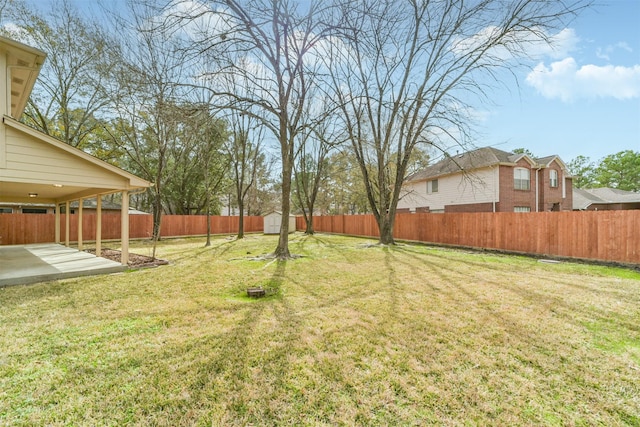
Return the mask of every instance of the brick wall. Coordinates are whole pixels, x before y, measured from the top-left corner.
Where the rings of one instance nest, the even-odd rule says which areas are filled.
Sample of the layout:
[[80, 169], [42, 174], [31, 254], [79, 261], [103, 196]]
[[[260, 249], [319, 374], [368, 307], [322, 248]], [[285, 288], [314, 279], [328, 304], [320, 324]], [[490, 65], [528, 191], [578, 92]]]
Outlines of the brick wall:
[[522, 167], [530, 170], [530, 190], [516, 190], [514, 187], [514, 167], [508, 166], [500, 166], [500, 195], [499, 212], [513, 212], [515, 206], [529, 207], [533, 213], [535, 210], [535, 169], [531, 171], [531, 166], [526, 160], [522, 159], [518, 162], [516, 167]]
[[[562, 184], [563, 174], [560, 165], [554, 161], [548, 168], [542, 169], [538, 172], [539, 198], [539, 211], [568, 210], [572, 210], [571, 199], [563, 199], [562, 194]], [[556, 187], [551, 187], [551, 171], [556, 171], [558, 179]], [[572, 190], [567, 187], [566, 188], [568, 198]], [[565, 178], [565, 186], [567, 185], [567, 181]]]
[[[478, 203], [474, 204], [454, 205], [445, 205], [445, 213], [456, 213], [487, 212], [493, 212], [493, 203]], [[496, 207], [497, 210], [497, 204]]]

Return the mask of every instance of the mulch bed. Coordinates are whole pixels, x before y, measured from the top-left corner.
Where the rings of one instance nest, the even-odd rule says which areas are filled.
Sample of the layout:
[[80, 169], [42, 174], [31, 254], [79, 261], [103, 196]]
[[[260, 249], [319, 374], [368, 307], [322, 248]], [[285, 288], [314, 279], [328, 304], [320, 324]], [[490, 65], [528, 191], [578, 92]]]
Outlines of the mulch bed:
[[[163, 265], [167, 265], [168, 261], [156, 258], [155, 259], [151, 257], [137, 254], [130, 252], [128, 266], [132, 268], [138, 268], [153, 267]], [[110, 249], [101, 249], [101, 257], [112, 260], [117, 262], [121, 262], [121, 251]], [[95, 249], [88, 249], [84, 251], [95, 255]]]

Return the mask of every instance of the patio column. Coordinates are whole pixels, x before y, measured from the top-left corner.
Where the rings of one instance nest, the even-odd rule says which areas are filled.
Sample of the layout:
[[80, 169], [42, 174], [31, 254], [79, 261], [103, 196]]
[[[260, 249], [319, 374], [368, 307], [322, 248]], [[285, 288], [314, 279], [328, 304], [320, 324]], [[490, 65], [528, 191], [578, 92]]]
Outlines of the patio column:
[[65, 227], [66, 225], [65, 232], [65, 246], [69, 248], [70, 232], [70, 202], [66, 200], [65, 205]]
[[96, 248], [96, 256], [101, 256], [102, 221], [102, 206], [101, 202], [102, 196], [97, 194], [96, 207], [96, 244], [95, 242]]
[[129, 216], [128, 212], [129, 208], [129, 194], [126, 190], [122, 192], [121, 217], [121, 262], [124, 266], [128, 264], [129, 256]]
[[80, 198], [79, 200], [78, 217], [78, 226], [77, 230], [78, 246], [78, 250], [81, 251], [83, 250], [83, 228], [82, 230], [83, 222], [83, 203], [84, 199]]
[[56, 202], [55, 209], [55, 228], [54, 226], [55, 234], [55, 243], [60, 245], [60, 203]]

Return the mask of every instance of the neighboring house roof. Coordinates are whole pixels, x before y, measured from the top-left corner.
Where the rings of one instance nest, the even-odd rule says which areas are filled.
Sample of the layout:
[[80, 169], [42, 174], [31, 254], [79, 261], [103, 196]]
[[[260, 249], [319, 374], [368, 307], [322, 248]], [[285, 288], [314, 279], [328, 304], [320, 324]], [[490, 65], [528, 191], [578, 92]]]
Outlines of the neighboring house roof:
[[[121, 210], [121, 205], [119, 204], [104, 200], [103, 200], [100, 207], [104, 210]], [[97, 209], [97, 199], [94, 198], [90, 199], [83, 199], [83, 209]], [[78, 201], [71, 201], [70, 204], [70, 208], [78, 208]]]
[[584, 210], [593, 204], [603, 204], [636, 203], [640, 203], [640, 193], [632, 192], [613, 188], [604, 187], [600, 188], [589, 189], [579, 188], [573, 188], [573, 210]]
[[511, 153], [491, 147], [485, 147], [460, 154], [452, 155], [446, 154], [444, 159], [422, 170], [407, 177], [405, 181], [418, 181], [436, 178], [442, 176], [469, 171], [501, 164], [506, 165], [514, 165], [523, 158], [533, 165], [549, 166], [553, 160], [558, 160], [562, 167], [566, 169], [565, 164], [555, 155], [545, 157], [537, 159], [524, 154]]

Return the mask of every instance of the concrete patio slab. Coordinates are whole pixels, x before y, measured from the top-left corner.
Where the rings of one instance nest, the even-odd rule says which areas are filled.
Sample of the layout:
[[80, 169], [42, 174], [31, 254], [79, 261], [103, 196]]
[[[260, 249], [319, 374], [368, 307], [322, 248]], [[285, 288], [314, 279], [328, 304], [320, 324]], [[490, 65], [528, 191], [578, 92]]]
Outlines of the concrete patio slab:
[[23, 245], [0, 246], [0, 286], [21, 285], [82, 276], [106, 274], [125, 271], [127, 267], [119, 263], [84, 252], [57, 244], [30, 244]]

